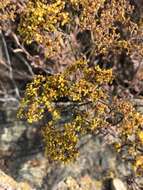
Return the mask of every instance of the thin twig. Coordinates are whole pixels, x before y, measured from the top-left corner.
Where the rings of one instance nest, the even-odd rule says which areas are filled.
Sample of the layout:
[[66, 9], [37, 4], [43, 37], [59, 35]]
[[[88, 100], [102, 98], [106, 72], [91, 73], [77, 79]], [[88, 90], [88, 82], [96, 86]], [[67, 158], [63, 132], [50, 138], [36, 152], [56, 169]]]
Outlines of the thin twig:
[[19, 98], [20, 96], [19, 91], [17, 87], [14, 79], [13, 76], [12, 68], [11, 63], [10, 57], [8, 51], [7, 45], [3, 34], [1, 30], [0, 33], [0, 34], [2, 41], [5, 53], [7, 62], [9, 66], [9, 76], [15, 88], [15, 92], [17, 97]]

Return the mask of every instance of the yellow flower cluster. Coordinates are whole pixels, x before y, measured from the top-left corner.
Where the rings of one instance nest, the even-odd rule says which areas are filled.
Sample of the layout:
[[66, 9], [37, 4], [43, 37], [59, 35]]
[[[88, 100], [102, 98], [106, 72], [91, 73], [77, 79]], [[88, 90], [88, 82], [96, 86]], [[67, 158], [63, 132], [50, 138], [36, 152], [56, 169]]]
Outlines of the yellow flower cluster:
[[22, 12], [18, 12], [18, 0], [15, 4], [12, 0], [0, 1], [0, 16], [1, 20], [15, 20], [15, 15], [19, 15], [20, 23], [17, 27], [23, 42], [30, 43], [34, 40], [45, 47], [45, 56], [52, 57], [60, 53], [66, 36], [70, 39], [71, 35], [75, 28], [79, 28], [79, 31], [90, 30], [92, 38], [92, 44], [93, 48], [91, 53], [96, 55], [100, 53], [107, 55], [109, 51], [116, 53], [122, 49], [126, 49], [130, 53], [136, 50], [138, 53], [143, 54], [143, 46], [139, 39], [140, 36], [142, 36], [142, 20], [137, 23], [132, 21], [132, 16], [134, 9], [127, 0], [113, 0], [109, 1], [101, 0], [68, 0], [53, 0], [49, 2], [45, 0], [30, 0], [25, 2], [21, 11]]
[[54, 1], [53, 3], [47, 3], [47, 2], [43, 0], [33, 1], [31, 0], [27, 2], [25, 10], [21, 16], [21, 20], [20, 22], [19, 29], [18, 29], [20, 34], [26, 43], [30, 43], [33, 41], [35, 41], [39, 43], [44, 45], [47, 49], [48, 52], [46, 53], [48, 57], [49, 55], [55, 51], [56, 51], [60, 48], [59, 39], [60, 37], [61, 39], [61, 33], [59, 32], [59, 28], [60, 24], [62, 26], [66, 24], [69, 20], [69, 18], [68, 13], [64, 10], [65, 6], [65, 2], [61, 0]]
[[[42, 118], [45, 112], [50, 112], [52, 116], [52, 119], [49, 123], [47, 120], [47, 126], [43, 128], [42, 132], [45, 144], [45, 148], [47, 156], [54, 160], [60, 160], [66, 162], [70, 160], [75, 158], [78, 152], [77, 144], [82, 135], [91, 132], [95, 131], [97, 128], [106, 124], [105, 118], [105, 114], [107, 106], [98, 101], [101, 99], [105, 101], [107, 97], [107, 93], [101, 84], [109, 83], [112, 79], [112, 70], [101, 70], [101, 73], [99, 67], [94, 67], [91, 75], [86, 76], [88, 72], [91, 72], [91, 68], [88, 64], [88, 62], [83, 59], [80, 59], [67, 68], [64, 72], [53, 76], [44, 77], [42, 76], [36, 76], [32, 83], [30, 83], [27, 87], [24, 99], [22, 100], [20, 109], [19, 110], [19, 117], [26, 117], [29, 123], [40, 121]], [[70, 116], [70, 121], [60, 124], [61, 121], [64, 115], [63, 115], [66, 110]], [[65, 98], [69, 102], [69, 106], [63, 103]]]
[[109, 2], [103, 7], [99, 17], [97, 16], [95, 27], [93, 31], [93, 36], [96, 47], [96, 51], [106, 54], [110, 51], [118, 52], [120, 50], [125, 49], [129, 51], [134, 50], [130, 43], [130, 38], [136, 33], [137, 29], [137, 24], [131, 21], [131, 15], [133, 11], [133, 7], [130, 5], [128, 1], [123, 0], [119, 1], [115, 0], [112, 0], [110, 4]]
[[78, 140], [74, 126], [71, 124], [65, 124], [64, 127], [63, 131], [60, 131], [60, 129], [55, 129], [55, 127], [54, 126], [50, 126], [50, 124], [48, 124], [48, 125], [42, 132], [45, 144], [45, 153], [48, 158], [52, 160], [66, 162], [66, 163], [71, 161], [71, 160], [75, 159], [78, 154], [77, 148], [76, 147]]
[[6, 1], [0, 0], [0, 29], [4, 29], [3, 30], [5, 29], [5, 25], [4, 25], [7, 20], [12, 20], [13, 22], [15, 18], [16, 8], [17, 8], [15, 3], [10, 0], [4, 0]]
[[143, 169], [143, 155], [139, 155], [138, 157], [137, 155], [134, 163], [134, 169], [139, 176], [142, 175]]
[[[143, 123], [143, 115], [137, 112], [133, 106], [129, 101], [116, 98], [109, 102], [108, 103], [109, 98], [108, 91], [104, 88], [105, 84], [112, 82], [113, 77], [111, 69], [106, 70], [102, 69], [98, 66], [91, 66], [87, 60], [83, 59], [79, 59], [65, 70], [64, 72], [51, 76], [43, 76], [39, 75], [34, 78], [33, 82], [27, 85], [25, 96], [21, 103], [19, 111], [19, 117], [28, 119], [26, 120], [31, 123], [40, 121], [44, 117], [45, 125], [42, 129], [42, 134], [45, 147], [45, 154], [49, 159], [66, 163], [75, 159], [79, 153], [79, 140], [86, 134], [93, 134], [106, 129], [113, 125], [116, 125], [116, 130], [117, 136], [115, 140], [116, 149], [119, 153], [123, 151], [124, 147], [126, 148], [126, 155], [132, 157], [134, 161], [133, 166], [135, 172], [140, 175], [143, 171], [142, 164], [142, 152], [138, 151], [142, 148], [143, 142], [143, 131], [142, 127]], [[46, 121], [44, 116], [48, 113], [52, 114], [51, 120]], [[122, 119], [117, 117], [122, 116]], [[110, 120], [106, 119], [110, 117]]]
[[118, 134], [121, 141], [119, 141], [121, 142], [116, 144], [117, 151], [120, 152], [122, 151], [122, 147], [124, 148], [125, 145], [126, 149], [126, 153], [128, 157], [130, 155], [134, 161], [133, 165], [134, 169], [138, 174], [142, 171], [143, 173], [143, 169], [142, 165], [143, 163], [142, 156], [142, 152], [138, 151], [141, 149], [142, 149], [143, 141], [143, 127], [142, 129], [143, 123], [143, 116], [141, 113], [137, 112], [133, 106], [129, 101], [119, 100], [116, 99], [114, 103], [117, 107], [116, 108], [118, 112], [122, 113], [124, 117], [122, 121], [118, 126]]

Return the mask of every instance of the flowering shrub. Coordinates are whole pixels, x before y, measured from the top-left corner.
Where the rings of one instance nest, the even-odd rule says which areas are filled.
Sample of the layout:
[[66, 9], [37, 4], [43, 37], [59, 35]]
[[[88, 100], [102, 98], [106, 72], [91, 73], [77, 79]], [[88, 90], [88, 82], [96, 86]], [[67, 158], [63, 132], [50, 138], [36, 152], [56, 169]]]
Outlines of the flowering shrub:
[[[55, 160], [68, 161], [76, 157], [77, 152], [77, 144], [80, 138], [84, 135], [91, 132], [91, 133], [100, 127], [106, 124], [105, 118], [108, 106], [101, 101], [106, 102], [108, 95], [103, 87], [103, 86], [112, 80], [112, 70], [102, 70], [97, 66], [93, 68], [90, 68], [85, 60], [78, 60], [78, 61], [66, 69], [63, 73], [52, 76], [46, 77], [40, 76], [36, 76], [33, 82], [27, 86], [25, 97], [22, 102], [19, 112], [20, 117], [26, 117], [30, 123], [38, 121], [42, 119], [44, 114], [48, 111], [52, 113], [52, 120], [46, 124], [46, 127], [44, 127], [42, 132], [46, 146], [46, 154], [51, 158]], [[70, 112], [70, 121], [63, 124], [61, 124], [61, 120], [66, 110]], [[67, 103], [62, 101], [67, 98]], [[28, 111], [24, 110], [28, 107]]]
[[20, 1], [8, 0], [0, 4], [0, 17], [3, 20], [14, 20], [15, 17], [19, 15], [20, 19], [20, 22], [17, 28], [21, 37], [23, 42], [30, 43], [33, 41], [35, 41], [41, 44], [45, 47], [45, 53], [47, 57], [52, 56], [61, 51], [62, 45], [65, 41], [65, 37], [70, 37], [69, 35], [77, 26], [79, 31], [90, 30], [92, 38], [92, 49], [91, 54], [100, 54], [98, 53], [108, 54], [109, 51], [117, 52], [126, 49], [130, 53], [135, 51], [135, 48], [138, 53], [142, 54], [142, 44], [140, 40], [140, 36], [142, 35], [142, 20], [139, 20], [137, 24], [133, 19], [134, 8], [128, 0], [123, 0], [119, 1], [115, 0], [110, 1], [102, 0], [92, 1], [94, 0], [75, 1], [57, 0], [49, 1], [45, 0], [31, 1], [33, 0], [26, 1], [20, 6]]
[[[40, 75], [36, 76], [32, 83], [27, 86], [25, 97], [22, 101], [19, 111], [19, 116], [22, 118], [27, 118], [29, 123], [40, 121], [48, 111], [52, 114], [51, 120], [45, 122], [45, 126], [43, 126], [42, 131], [43, 138], [45, 145], [45, 153], [50, 159], [64, 162], [68, 162], [76, 158], [78, 154], [78, 145], [80, 140], [84, 135], [89, 134], [93, 135], [102, 133], [111, 128], [116, 126], [116, 133], [114, 133], [115, 137], [112, 143], [124, 159], [128, 159], [129, 156], [133, 158], [132, 163], [136, 172], [141, 173], [142, 158], [142, 154], [140, 151], [143, 141], [142, 133], [143, 115], [137, 112], [133, 106], [129, 101], [116, 98], [114, 98], [111, 103], [109, 92], [105, 87], [113, 80], [112, 69], [106, 70], [98, 68], [100, 66], [90, 67], [88, 61], [83, 59], [80, 59], [67, 68], [63, 73], [45, 77]], [[127, 150], [125, 154], [121, 153], [125, 150]], [[69, 119], [66, 115], [70, 115]]]
[[[26, 118], [28, 122], [32, 123], [44, 120], [44, 125], [42, 129], [42, 133], [45, 146], [45, 152], [48, 157], [53, 160], [67, 162], [75, 159], [78, 153], [80, 138], [87, 134], [106, 134], [110, 129], [114, 131], [114, 138], [112, 143], [124, 159], [131, 157], [131, 161], [135, 172], [142, 175], [143, 167], [142, 155], [143, 135], [142, 128], [143, 120], [143, 116], [135, 110], [134, 106], [128, 100], [113, 96], [111, 88], [111, 83], [117, 77], [114, 73], [114, 69], [105, 69], [99, 66], [98, 60], [96, 58], [100, 56], [112, 62], [112, 57], [124, 53], [130, 58], [132, 54], [143, 55], [143, 44], [141, 38], [143, 34], [142, 25], [142, 19], [134, 19], [135, 8], [129, 0], [77, 0], [36, 0], [21, 1], [6, 0], [3, 4], [0, 0], [0, 17], [3, 21], [0, 22], [1, 28], [5, 31], [5, 22], [15, 22], [16, 26], [16, 32], [19, 36], [20, 41], [25, 45], [35, 42], [43, 48], [44, 54], [48, 59], [61, 58], [61, 54], [67, 47], [66, 56], [70, 55], [71, 61], [69, 65], [66, 59], [61, 59], [67, 67], [62, 71], [50, 76], [40, 75], [35, 76], [32, 82], [28, 84], [18, 114], [20, 118]], [[50, 112], [51, 119], [47, 120]], [[72, 38], [76, 32], [76, 38]]]

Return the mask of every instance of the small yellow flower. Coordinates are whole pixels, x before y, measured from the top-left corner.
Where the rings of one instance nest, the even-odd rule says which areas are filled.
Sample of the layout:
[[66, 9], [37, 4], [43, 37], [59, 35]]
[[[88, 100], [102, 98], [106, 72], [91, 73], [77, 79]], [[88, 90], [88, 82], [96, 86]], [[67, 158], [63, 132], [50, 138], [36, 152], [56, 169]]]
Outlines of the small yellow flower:
[[143, 131], [139, 131], [141, 132], [138, 132], [138, 136], [141, 143], [143, 144]]

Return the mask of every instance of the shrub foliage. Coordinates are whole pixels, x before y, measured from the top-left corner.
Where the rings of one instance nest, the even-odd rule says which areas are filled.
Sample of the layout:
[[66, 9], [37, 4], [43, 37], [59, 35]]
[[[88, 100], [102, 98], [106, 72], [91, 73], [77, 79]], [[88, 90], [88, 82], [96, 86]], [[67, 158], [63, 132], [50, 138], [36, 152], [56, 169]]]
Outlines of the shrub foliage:
[[[76, 158], [79, 148], [79, 142], [82, 137], [87, 134], [108, 134], [113, 131], [111, 143], [115, 146], [116, 150], [126, 159], [130, 158], [134, 171], [141, 175], [143, 168], [143, 157], [142, 153], [143, 137], [142, 125], [143, 123], [143, 116], [136, 111], [134, 107], [128, 99], [119, 98], [119, 95], [113, 96], [111, 83], [116, 80], [116, 75], [112, 66], [112, 55], [117, 56], [125, 52], [126, 56], [130, 57], [134, 54], [141, 57], [143, 54], [143, 44], [141, 40], [142, 34], [142, 21], [139, 17], [137, 21], [134, 16], [136, 11], [134, 5], [128, 0], [68, 0], [38, 0], [18, 1], [8, 0], [4, 2], [0, 1], [0, 23], [1, 29], [6, 30], [11, 27], [12, 22], [17, 23], [14, 29], [19, 36], [20, 41], [24, 44], [30, 44], [35, 42], [43, 48], [45, 56], [49, 59], [59, 58], [60, 53], [68, 47], [68, 51], [66, 53], [71, 55], [72, 63], [68, 64], [67, 59], [63, 60], [66, 66], [64, 70], [53, 75], [47, 76], [39, 75], [35, 76], [32, 82], [28, 84], [18, 114], [19, 118], [26, 118], [29, 123], [43, 121], [42, 133], [45, 146], [45, 152], [48, 157], [53, 160], [67, 162]], [[105, 69], [98, 59], [101, 57], [109, 62], [108, 69]], [[73, 42], [73, 34], [76, 33], [76, 37]]]

